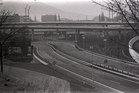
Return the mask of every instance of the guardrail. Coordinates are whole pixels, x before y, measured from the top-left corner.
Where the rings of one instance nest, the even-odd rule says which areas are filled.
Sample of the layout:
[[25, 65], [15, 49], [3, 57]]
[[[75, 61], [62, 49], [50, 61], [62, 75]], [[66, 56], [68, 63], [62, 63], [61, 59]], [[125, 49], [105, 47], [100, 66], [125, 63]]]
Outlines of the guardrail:
[[49, 62], [48, 61], [43, 59], [38, 53], [36, 48], [34, 46], [33, 52], [33, 56], [40, 62], [46, 65], [48, 65]]
[[84, 51], [84, 50], [88, 52], [89, 53], [91, 53], [102, 57], [107, 58], [111, 60], [120, 61], [124, 63], [130, 64], [137, 65], [138, 63], [127, 61], [120, 59], [115, 58], [104, 55], [93, 52], [89, 51], [79, 47], [78, 45], [75, 45], [76, 48], [82, 51]]
[[[139, 75], [137, 75], [133, 73], [129, 72], [119, 69], [109, 66], [107, 66], [103, 64], [93, 63], [92, 64], [84, 61], [84, 64], [83, 61], [75, 57], [73, 57], [81, 61], [81, 64], [85, 65], [89, 67], [91, 67], [105, 71], [110, 73], [115, 74], [120, 76], [125, 77], [129, 79], [134, 80], [139, 82]], [[68, 54], [66, 54], [59, 50], [57, 48], [54, 44], [50, 44], [50, 45], [54, 51], [55, 51], [60, 54], [60, 55], [65, 56], [68, 58], [70, 58]]]
[[[110, 92], [111, 91], [112, 93], [125, 93], [119, 90], [113, 88], [111, 87], [103, 84], [104, 84], [100, 83], [89, 78], [86, 77], [79, 74], [78, 74], [67, 69], [57, 65], [55, 65], [55, 67], [57, 70], [53, 69], [59, 73], [63, 75], [66, 75], [62, 73], [65, 71], [67, 73], [68, 72], [68, 75], [66, 74], [68, 76], [69, 74], [71, 74], [70, 76], [72, 75], [72, 76], [74, 76], [74, 77], [78, 77], [78, 79], [75, 78], [76, 81], [79, 81], [82, 82], [83, 84], [86, 84], [90, 86], [91, 85], [92, 86], [92, 83], [90, 83], [90, 82], [93, 82], [96, 85], [97, 84], [100, 85], [105, 88], [104, 90], [105, 92], [109, 91]], [[34, 50], [35, 53], [37, 53], [38, 56], [39, 56], [39, 52], [37, 52], [37, 49]], [[51, 48], [54, 49], [56, 48], [56, 46], [54, 46], [54, 47], [52, 46]], [[51, 68], [51, 65], [48, 65]], [[105, 89], [108, 88], [107, 91]], [[89, 82], [89, 85], [88, 82]], [[96, 88], [93, 86], [93, 87]], [[63, 71], [61, 72], [61, 71]], [[108, 89], [110, 89], [108, 90]], [[59, 69], [59, 70], [58, 69]], [[72, 77], [73, 78], [73, 77]], [[79, 79], [80, 78], [80, 79]], [[71, 82], [71, 81], [70, 81]], [[72, 81], [73, 82], [73, 81]]]
[[[134, 65], [138, 65], [138, 63], [134, 63], [129, 61], [122, 60], [120, 59], [114, 58], [100, 54], [89, 51], [79, 47], [80, 46], [76, 45], [74, 46], [80, 50], [85, 51], [86, 51], [93, 54], [106, 58], [111, 59], [109, 60], [121, 61], [125, 63]], [[126, 71], [116, 68], [102, 64], [94, 63], [95, 64], [102, 66], [106, 68], [111, 69], [112, 67], [112, 69], [125, 74], [130, 74], [128, 75], [134, 76], [139, 78], [139, 75]]]

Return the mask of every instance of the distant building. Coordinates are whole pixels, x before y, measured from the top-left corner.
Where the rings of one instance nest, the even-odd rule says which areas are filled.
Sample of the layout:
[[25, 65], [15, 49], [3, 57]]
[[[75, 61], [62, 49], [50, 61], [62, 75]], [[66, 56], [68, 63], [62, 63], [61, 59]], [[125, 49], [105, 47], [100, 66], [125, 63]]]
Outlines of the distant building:
[[33, 22], [33, 20], [28, 16], [20, 16], [20, 22]]
[[58, 19], [56, 15], [42, 15], [41, 18], [42, 23], [43, 22], [52, 21], [57, 21]]
[[17, 14], [12, 14], [14, 15], [1, 16], [0, 15], [0, 20], [5, 19], [6, 19], [5, 22], [33, 22], [33, 20], [28, 16], [20, 16]]
[[98, 16], [94, 17], [93, 21], [98, 22], [112, 21], [111, 20], [111, 19], [105, 16], [103, 12]]

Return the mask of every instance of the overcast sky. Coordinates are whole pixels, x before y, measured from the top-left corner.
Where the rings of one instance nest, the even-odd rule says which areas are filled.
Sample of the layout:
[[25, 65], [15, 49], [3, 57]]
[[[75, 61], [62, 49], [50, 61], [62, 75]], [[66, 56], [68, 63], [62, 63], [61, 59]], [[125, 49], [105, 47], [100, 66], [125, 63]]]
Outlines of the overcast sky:
[[[79, 14], [84, 15], [85, 19], [87, 16], [90, 20], [91, 19], [96, 16], [97, 16], [101, 13], [104, 12], [104, 13], [107, 17], [108, 13], [98, 5], [95, 4], [95, 6], [93, 2], [92, 4], [92, 0], [3, 0], [1, 1], [8, 2], [24, 2], [28, 4], [29, 2], [33, 2], [35, 4], [39, 4], [40, 2], [45, 3], [48, 5], [49, 5], [56, 8], [67, 12]], [[102, 2], [104, 0], [95, 0], [98, 1]], [[33, 6], [31, 6], [31, 11], [33, 8]]]
[[[1, 0], [4, 1], [12, 1], [25, 2], [40, 2], [53, 3], [65, 3], [78, 2], [91, 2], [93, 0]], [[98, 1], [104, 1], [102, 0], [95, 0]]]

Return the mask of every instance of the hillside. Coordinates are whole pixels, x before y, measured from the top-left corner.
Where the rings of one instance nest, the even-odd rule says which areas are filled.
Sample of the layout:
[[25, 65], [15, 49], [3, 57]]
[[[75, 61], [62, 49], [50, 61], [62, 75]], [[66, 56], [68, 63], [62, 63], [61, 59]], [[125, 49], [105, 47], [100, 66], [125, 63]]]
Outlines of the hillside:
[[37, 2], [38, 3], [32, 2], [27, 2], [29, 3], [24, 2], [20, 3], [22, 2], [4, 2], [4, 3], [1, 7], [1, 9], [7, 9], [13, 12], [14, 14], [14, 12], [20, 14], [20, 15], [24, 15], [25, 13], [25, 9], [26, 5], [31, 6], [30, 12], [31, 18], [32, 16], [33, 20], [35, 15], [39, 21], [41, 19], [41, 15], [50, 14], [59, 14], [61, 17], [71, 19], [77, 20], [80, 19], [85, 19], [86, 17], [87, 16], [83, 14], [79, 14], [74, 12], [69, 12], [59, 9], [56, 8], [45, 3]]

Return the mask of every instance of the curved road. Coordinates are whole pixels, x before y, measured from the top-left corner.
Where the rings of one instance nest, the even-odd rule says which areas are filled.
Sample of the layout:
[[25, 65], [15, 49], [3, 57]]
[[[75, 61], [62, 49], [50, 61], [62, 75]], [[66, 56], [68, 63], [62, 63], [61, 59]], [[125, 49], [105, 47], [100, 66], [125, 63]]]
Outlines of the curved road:
[[56, 52], [50, 47], [48, 43], [44, 42], [35, 42], [37, 43], [33, 43], [33, 44], [37, 49], [38, 54], [44, 59], [46, 60], [50, 60], [50, 61], [53, 65], [54, 68], [71, 77], [81, 81], [81, 82], [86, 83], [96, 88], [98, 89], [96, 90], [103, 91], [105, 93], [138, 93], [139, 91], [139, 83], [135, 82], [132, 81], [113, 74], [109, 73], [93, 68], [88, 67], [84, 65], [80, 64], [79, 60], [73, 57], [71, 58], [73, 59], [69, 59], [61, 55]]

